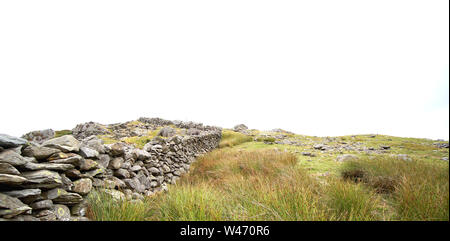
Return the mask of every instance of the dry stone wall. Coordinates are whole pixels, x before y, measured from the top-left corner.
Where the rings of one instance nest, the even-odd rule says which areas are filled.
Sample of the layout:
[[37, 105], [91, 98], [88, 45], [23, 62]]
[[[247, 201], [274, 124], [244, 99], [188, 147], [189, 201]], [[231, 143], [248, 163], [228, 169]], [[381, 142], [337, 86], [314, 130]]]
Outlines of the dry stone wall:
[[143, 199], [144, 196], [167, 190], [167, 185], [175, 183], [183, 174], [188, 172], [191, 164], [196, 157], [218, 147], [221, 137], [221, 129], [216, 127], [206, 127], [197, 124], [193, 126], [184, 122], [175, 123], [156, 118], [151, 118], [152, 124], [161, 125], [169, 124], [179, 126], [183, 126], [190, 135], [177, 135], [165, 138], [155, 137], [141, 149], [127, 143], [121, 142], [106, 144], [95, 135], [86, 135], [98, 132], [103, 133], [103, 129], [92, 122], [76, 126], [76, 138], [72, 135], [66, 135], [56, 138], [36, 138], [32, 135], [28, 136], [32, 141], [6, 135], [0, 134], [0, 220], [24, 220], [28, 221], [49, 220], [86, 220], [87, 197], [94, 188], [102, 189], [113, 197], [118, 199], [123, 198], [131, 200]]

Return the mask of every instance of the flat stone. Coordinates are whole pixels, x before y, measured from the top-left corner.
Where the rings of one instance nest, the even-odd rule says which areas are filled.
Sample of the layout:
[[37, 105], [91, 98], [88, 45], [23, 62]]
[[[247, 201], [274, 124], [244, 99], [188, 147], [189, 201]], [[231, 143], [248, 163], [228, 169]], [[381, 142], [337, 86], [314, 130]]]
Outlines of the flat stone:
[[26, 169], [33, 170], [48, 170], [65, 171], [69, 170], [74, 168], [75, 167], [71, 164], [50, 163], [35, 163], [29, 162], [24, 165], [24, 166]]
[[0, 152], [0, 163], [7, 163], [13, 166], [21, 166], [27, 163], [29, 161], [23, 157], [12, 149], [8, 149], [10, 150], [5, 150], [2, 152]]
[[30, 157], [34, 157], [38, 160], [43, 160], [49, 157], [54, 154], [61, 152], [59, 149], [51, 148], [42, 146], [34, 145], [29, 145], [22, 150], [22, 155], [25, 156]]
[[80, 156], [73, 156], [71, 157], [60, 159], [49, 160], [48, 162], [50, 163], [67, 164], [71, 164], [75, 166], [80, 166], [80, 161], [81, 163], [82, 157]]
[[99, 156], [99, 152], [90, 148], [86, 147], [81, 147], [79, 152], [82, 157], [87, 158], [97, 158]]
[[4, 174], [19, 175], [20, 175], [20, 173], [15, 167], [8, 163], [0, 163], [0, 173]]
[[60, 137], [51, 139], [46, 141], [42, 144], [44, 146], [58, 149], [64, 152], [74, 152], [72, 151], [78, 152], [80, 148], [80, 142], [71, 135], [65, 135]]
[[6, 134], [0, 134], [0, 146], [6, 149], [7, 148], [12, 148], [17, 147], [21, 145], [24, 145], [28, 142], [25, 139], [11, 136]]
[[27, 212], [32, 209], [27, 205], [23, 203], [17, 198], [13, 197], [0, 193], [0, 217], [9, 218], [11, 218], [25, 212]]
[[38, 170], [36, 171], [25, 172], [21, 175], [29, 180], [28, 181], [25, 185], [26, 187], [33, 188], [53, 188], [63, 185], [61, 177], [58, 173], [52, 171], [46, 170]]
[[53, 201], [51, 200], [40, 200], [42, 201], [38, 201], [31, 204], [30, 206], [33, 210], [48, 209], [52, 208], [53, 204]]
[[19, 185], [27, 181], [27, 179], [23, 177], [17, 175], [5, 174], [0, 174], [0, 184], [13, 185]]
[[59, 188], [55, 188], [48, 191], [43, 194], [44, 198], [52, 200], [54, 203], [70, 205], [80, 203], [83, 199], [79, 194], [75, 193], [68, 192], [63, 189]]
[[36, 196], [41, 194], [41, 190], [39, 189], [24, 189], [22, 190], [16, 190], [3, 192], [3, 194], [5, 194], [12, 197], [19, 198], [25, 198], [31, 196]]

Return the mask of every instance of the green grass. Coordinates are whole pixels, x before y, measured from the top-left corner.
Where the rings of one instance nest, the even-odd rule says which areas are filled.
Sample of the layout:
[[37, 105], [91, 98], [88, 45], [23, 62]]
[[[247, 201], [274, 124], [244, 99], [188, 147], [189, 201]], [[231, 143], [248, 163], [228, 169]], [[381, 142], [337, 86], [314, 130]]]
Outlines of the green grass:
[[220, 144], [219, 142], [219, 146], [220, 148], [227, 147], [232, 147], [243, 143], [252, 141], [253, 140], [252, 137], [248, 136], [238, 132], [235, 132], [231, 130], [223, 130], [222, 133], [222, 138]]

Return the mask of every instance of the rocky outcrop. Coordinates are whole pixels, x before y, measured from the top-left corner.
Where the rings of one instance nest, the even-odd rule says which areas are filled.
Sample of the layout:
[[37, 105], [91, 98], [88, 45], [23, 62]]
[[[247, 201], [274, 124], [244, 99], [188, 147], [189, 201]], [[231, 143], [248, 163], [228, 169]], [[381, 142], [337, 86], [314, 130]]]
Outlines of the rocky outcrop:
[[26, 139], [26, 140], [40, 144], [47, 140], [51, 139], [51, 138], [55, 137], [55, 132], [51, 129], [44, 129], [46, 130], [42, 130], [34, 131], [30, 132], [22, 136], [22, 138]]
[[[196, 126], [194, 135], [177, 135], [170, 129], [166, 129], [168, 133], [157, 136], [150, 141], [142, 148], [138, 148], [133, 145], [118, 141], [112, 144], [104, 144], [102, 140], [93, 134], [102, 134], [104, 129], [102, 125], [91, 122], [87, 124], [81, 124], [72, 130], [75, 136], [67, 135], [46, 140], [39, 144], [34, 141], [28, 142], [24, 139], [3, 135], [0, 144], [0, 220], [85, 220], [86, 200], [94, 188], [101, 189], [115, 198], [140, 199], [147, 195], [152, 195], [157, 192], [167, 190], [167, 185], [175, 183], [183, 174], [189, 171], [191, 163], [200, 155], [218, 147], [221, 137], [221, 128]], [[156, 118], [148, 120], [158, 124], [165, 123], [175, 123]], [[185, 126], [192, 130], [194, 126], [180, 122], [178, 126]]]

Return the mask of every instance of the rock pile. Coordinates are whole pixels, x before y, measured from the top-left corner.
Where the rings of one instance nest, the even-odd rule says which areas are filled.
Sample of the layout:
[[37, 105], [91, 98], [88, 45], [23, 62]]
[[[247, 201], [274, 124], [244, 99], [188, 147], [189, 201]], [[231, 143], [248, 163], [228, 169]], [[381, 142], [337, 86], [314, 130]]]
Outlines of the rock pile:
[[182, 174], [188, 172], [191, 164], [197, 156], [217, 148], [221, 138], [221, 133], [220, 129], [196, 125], [196, 134], [183, 136], [169, 134], [167, 138], [157, 136], [140, 149], [132, 145], [121, 142], [106, 144], [94, 134], [103, 133], [103, 126], [92, 122], [79, 125], [73, 130], [74, 136], [68, 135], [46, 140], [40, 143], [6, 135], [0, 135], [0, 220], [86, 220], [85, 216], [87, 205], [86, 199], [93, 188], [103, 189], [107, 193], [116, 198], [141, 199], [146, 195], [151, 195], [157, 192], [167, 190], [167, 185], [175, 183]]

